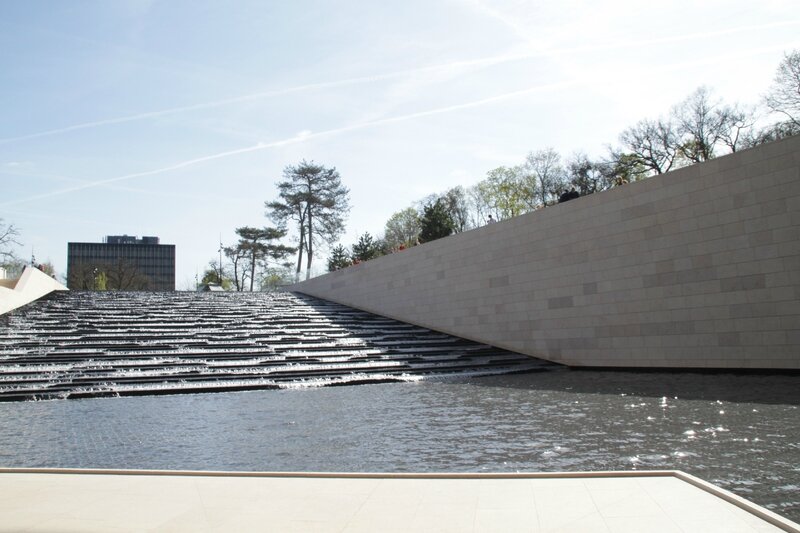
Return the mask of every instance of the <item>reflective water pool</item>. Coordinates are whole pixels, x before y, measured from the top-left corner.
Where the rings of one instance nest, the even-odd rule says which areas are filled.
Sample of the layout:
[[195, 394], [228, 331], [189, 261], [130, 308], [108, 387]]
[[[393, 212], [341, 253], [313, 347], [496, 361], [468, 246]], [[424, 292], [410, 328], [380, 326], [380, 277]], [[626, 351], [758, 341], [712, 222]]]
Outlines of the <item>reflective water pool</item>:
[[800, 376], [669, 373], [631, 373], [558, 370], [540, 373], [441, 381], [233, 393], [12, 403], [0, 404], [0, 466], [290, 471], [555, 471], [637, 469], [680, 469], [715, 483], [794, 520], [800, 521]]

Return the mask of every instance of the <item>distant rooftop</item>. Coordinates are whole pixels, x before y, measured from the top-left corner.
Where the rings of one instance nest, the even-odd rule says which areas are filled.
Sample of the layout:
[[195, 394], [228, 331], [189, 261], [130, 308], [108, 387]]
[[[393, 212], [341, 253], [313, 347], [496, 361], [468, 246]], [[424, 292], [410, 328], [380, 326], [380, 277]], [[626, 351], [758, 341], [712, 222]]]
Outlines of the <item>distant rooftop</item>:
[[112, 236], [111, 235], [104, 238], [103, 242], [110, 244], [135, 244], [158, 245], [160, 240], [158, 236], [142, 236], [141, 240], [134, 236], [124, 235], [118, 236], [120, 235]]

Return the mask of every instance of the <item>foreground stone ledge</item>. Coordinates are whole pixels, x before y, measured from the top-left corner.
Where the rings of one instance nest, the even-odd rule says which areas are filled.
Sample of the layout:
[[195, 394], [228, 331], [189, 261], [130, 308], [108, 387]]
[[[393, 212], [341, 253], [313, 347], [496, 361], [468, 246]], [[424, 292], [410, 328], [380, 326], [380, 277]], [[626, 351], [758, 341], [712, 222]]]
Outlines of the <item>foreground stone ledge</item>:
[[45, 469], [0, 469], [0, 531], [229, 531], [233, 530], [314, 531], [670, 531], [708, 531], [733, 532], [800, 531], [799, 525], [712, 484], [680, 471], [635, 471], [540, 473], [335, 473]]

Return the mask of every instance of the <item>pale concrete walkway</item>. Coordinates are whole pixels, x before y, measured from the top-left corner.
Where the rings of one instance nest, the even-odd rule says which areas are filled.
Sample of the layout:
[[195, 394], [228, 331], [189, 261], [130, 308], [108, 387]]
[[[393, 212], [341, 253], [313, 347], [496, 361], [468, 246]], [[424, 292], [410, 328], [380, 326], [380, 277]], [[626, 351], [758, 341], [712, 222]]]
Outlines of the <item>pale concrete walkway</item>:
[[800, 531], [798, 525], [687, 475], [673, 472], [567, 475], [467, 476], [365, 476], [298, 474], [260, 474], [152, 472], [148, 473], [81, 471], [24, 471], [9, 469], [0, 471], [0, 531], [193, 531], [305, 531], [344, 532], [430, 531], [569, 532], [743, 532]]

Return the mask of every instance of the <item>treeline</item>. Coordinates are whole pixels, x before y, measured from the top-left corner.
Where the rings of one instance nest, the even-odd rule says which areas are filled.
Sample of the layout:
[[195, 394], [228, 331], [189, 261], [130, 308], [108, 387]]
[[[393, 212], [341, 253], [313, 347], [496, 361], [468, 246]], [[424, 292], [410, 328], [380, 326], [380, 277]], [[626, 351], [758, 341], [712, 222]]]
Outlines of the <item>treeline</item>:
[[[704, 161], [729, 153], [800, 133], [800, 50], [784, 56], [769, 92], [764, 98], [762, 111], [736, 104], [728, 104], [715, 97], [709, 88], [701, 86], [661, 117], [644, 119], [620, 133], [617, 145], [609, 148], [604, 156], [593, 158], [581, 152], [564, 157], [551, 147], [530, 152], [523, 162], [510, 166], [502, 166], [489, 171], [484, 179], [471, 187], [458, 186], [438, 194], [433, 194], [392, 215], [386, 223], [381, 237], [365, 233], [349, 249], [340, 244], [333, 249], [328, 262], [328, 271], [335, 270], [425, 242], [546, 207], [566, 198], [591, 194]], [[769, 115], [782, 117], [765, 127], [756, 127], [757, 123]]]
[[276, 228], [243, 226], [235, 229], [239, 240], [228, 247], [220, 243], [220, 259], [211, 261], [201, 280], [200, 285], [216, 284], [226, 290], [244, 291], [267, 290], [274, 288], [286, 282], [289, 263], [283, 260], [296, 249], [276, 241], [286, 236], [287, 231]]
[[147, 275], [143, 274], [134, 261], [119, 258], [115, 261], [78, 262], [71, 265], [67, 276], [67, 285], [74, 290], [111, 291], [115, 290], [124, 291], [140, 291], [153, 290], [154, 286], [153, 281]]

